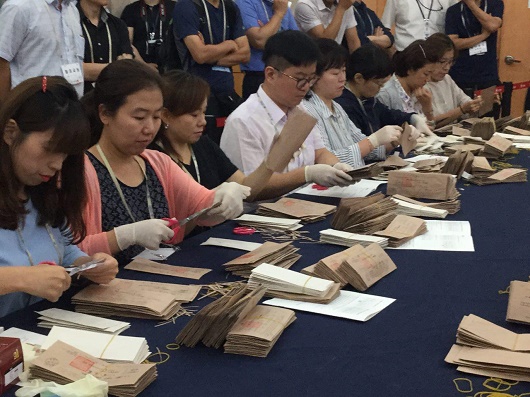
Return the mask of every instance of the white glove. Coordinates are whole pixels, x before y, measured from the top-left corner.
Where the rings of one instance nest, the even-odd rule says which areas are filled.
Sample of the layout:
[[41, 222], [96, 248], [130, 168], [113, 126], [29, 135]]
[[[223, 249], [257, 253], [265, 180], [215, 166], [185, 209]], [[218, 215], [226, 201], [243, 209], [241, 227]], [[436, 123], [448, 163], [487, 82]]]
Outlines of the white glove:
[[174, 231], [168, 227], [169, 222], [159, 219], [149, 219], [113, 228], [115, 233], [118, 246], [122, 251], [132, 245], [136, 244], [144, 247], [148, 249], [154, 250], [159, 248], [160, 242], [170, 240], [174, 235]]
[[416, 140], [421, 136], [421, 132], [415, 127], [412, 125], [410, 125], [411, 131], [411, 133], [409, 139], [411, 141]]
[[251, 192], [251, 188], [234, 182], [225, 182], [214, 189], [215, 193], [214, 203], [221, 203], [221, 205], [213, 209], [205, 214], [206, 217], [210, 217], [214, 216], [222, 218], [223, 220], [237, 218], [243, 211], [243, 200], [249, 196]]
[[417, 114], [413, 114], [410, 119], [411, 123], [415, 128], [419, 130], [419, 132], [425, 135], [426, 136], [435, 136], [435, 135], [430, 128], [427, 123], [424, 117], [421, 116]]
[[374, 148], [394, 142], [398, 142], [401, 136], [402, 128], [398, 126], [392, 125], [387, 125], [374, 133], [368, 136], [369, 141], [370, 141]]
[[348, 172], [353, 170], [353, 167], [348, 164], [339, 162], [332, 167], [338, 170], [345, 171], [343, 172]]
[[[342, 170], [326, 164], [314, 164], [316, 165], [305, 166], [305, 178], [306, 182], [312, 182], [322, 186], [329, 187], [337, 185], [340, 186], [346, 186], [350, 184], [353, 178], [347, 174]], [[346, 164], [340, 163], [337, 164], [341, 164], [338, 168], [341, 168]]]

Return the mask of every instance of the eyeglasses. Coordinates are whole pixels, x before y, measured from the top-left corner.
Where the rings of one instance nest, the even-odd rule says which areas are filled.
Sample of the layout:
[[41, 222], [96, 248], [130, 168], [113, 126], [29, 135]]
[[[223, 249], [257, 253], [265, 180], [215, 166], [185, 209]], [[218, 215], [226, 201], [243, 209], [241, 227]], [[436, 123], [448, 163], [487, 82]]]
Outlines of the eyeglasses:
[[383, 87], [385, 85], [386, 81], [386, 79], [369, 79], [369, 81], [373, 82], [375, 84], [380, 87]]
[[308, 83], [310, 88], [311, 87], [315, 84], [319, 77], [315, 76], [308, 78], [298, 78], [287, 74], [275, 67], [272, 67], [281, 74], [295, 81], [296, 83], [296, 88], [300, 90], [304, 89]]
[[446, 66], [453, 66], [455, 63], [457, 61], [453, 58], [451, 59], [440, 59], [437, 63], [445, 67]]

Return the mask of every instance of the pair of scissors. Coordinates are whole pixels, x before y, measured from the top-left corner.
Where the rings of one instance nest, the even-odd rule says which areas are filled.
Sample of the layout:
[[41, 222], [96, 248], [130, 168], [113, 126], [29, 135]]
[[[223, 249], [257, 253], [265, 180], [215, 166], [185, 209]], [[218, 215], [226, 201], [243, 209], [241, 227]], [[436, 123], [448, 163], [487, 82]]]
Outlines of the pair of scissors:
[[241, 226], [237, 227], [234, 227], [233, 232], [234, 234], [239, 235], [251, 235], [255, 233], [256, 231], [256, 229], [251, 227]]
[[71, 276], [84, 271], [95, 268], [103, 264], [105, 260], [106, 259], [99, 259], [95, 260], [92, 260], [81, 265], [77, 266], [75, 266], [65, 267], [65, 269], [69, 274]]
[[329, 188], [321, 185], [319, 185], [315, 183], [315, 184], [312, 185], [312, 189], [319, 190], [326, 190]]
[[162, 242], [165, 244], [172, 245], [176, 242], [177, 235], [180, 230], [184, 225], [211, 210], [220, 206], [222, 202], [218, 202], [211, 206], [203, 209], [194, 213], [183, 219], [179, 220], [172, 218], [162, 218], [162, 220], [169, 222], [168, 226], [174, 231], [174, 236], [170, 239]]

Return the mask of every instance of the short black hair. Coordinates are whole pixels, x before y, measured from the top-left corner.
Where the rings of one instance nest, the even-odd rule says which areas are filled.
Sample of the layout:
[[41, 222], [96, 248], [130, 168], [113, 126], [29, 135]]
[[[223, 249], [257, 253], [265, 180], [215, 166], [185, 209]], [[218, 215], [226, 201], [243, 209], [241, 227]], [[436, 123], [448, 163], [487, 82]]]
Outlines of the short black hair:
[[319, 49], [313, 39], [306, 34], [299, 31], [291, 30], [285, 30], [277, 33], [269, 38], [266, 42], [262, 58], [266, 66], [272, 66], [280, 70], [284, 70], [290, 66], [303, 66], [312, 64], [317, 62], [319, 58]]
[[346, 69], [346, 77], [348, 81], [352, 80], [357, 73], [361, 74], [365, 80], [372, 79], [379, 79], [388, 77], [395, 71], [391, 60], [385, 51], [374, 45], [369, 44], [356, 49], [349, 57]]
[[456, 59], [457, 53], [456, 47], [450, 37], [443, 33], [435, 33], [429, 37], [426, 41], [426, 43], [429, 48], [435, 55], [438, 61], [442, 59], [446, 52], [450, 51], [454, 51], [454, 55]]
[[315, 40], [320, 52], [320, 56], [316, 68], [316, 73], [319, 77], [324, 72], [330, 69], [339, 69], [345, 66], [348, 56], [348, 52], [345, 47], [337, 43], [335, 40], [326, 38], [320, 38]]
[[394, 66], [396, 75], [400, 77], [406, 77], [409, 71], [416, 71], [428, 64], [435, 63], [439, 60], [436, 55], [431, 46], [427, 46], [426, 40], [416, 40], [402, 51], [395, 54], [393, 58]]

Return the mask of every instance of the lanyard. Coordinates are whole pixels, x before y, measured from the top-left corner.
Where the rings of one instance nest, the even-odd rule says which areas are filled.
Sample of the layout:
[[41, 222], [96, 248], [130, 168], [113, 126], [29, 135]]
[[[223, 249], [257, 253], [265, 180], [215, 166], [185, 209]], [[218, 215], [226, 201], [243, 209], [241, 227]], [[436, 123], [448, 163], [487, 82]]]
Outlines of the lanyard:
[[172, 153], [170, 153], [170, 157], [175, 161], [184, 172], [194, 179], [196, 179], [197, 183], [201, 184], [201, 178], [197, 160], [192, 147], [190, 144], [190, 149], [191, 157], [195, 170], [196, 174], [196, 178], [194, 178], [185, 165], [179, 158]]
[[[418, 6], [422, 16], [423, 20], [430, 20], [430, 18], [432, 11], [438, 12], [443, 10], [443, 7], [439, 1], [438, 1], [440, 5], [440, 8], [435, 10], [433, 9], [434, 1], [435, 0], [431, 0], [430, 8], [429, 6], [428, 8], [421, 3], [420, 0], [416, 0], [416, 2]], [[426, 18], [425, 15], [423, 11], [423, 7], [424, 8], [428, 9], [428, 14]]]
[[263, 0], [261, 0], [261, 3], [266, 16], [267, 16], [267, 22], [271, 21], [270, 20], [270, 17], [268, 13], [268, 10], [267, 10]]
[[[119, 183], [106, 157], [99, 144], [96, 144], [96, 147], [104, 163], [119, 194], [120, 198], [128, 213], [133, 222], [136, 222], [136, 219], [127, 203]], [[136, 156], [134, 156], [134, 159], [140, 168], [145, 178], [146, 186], [146, 195], [148, 208], [150, 219], [154, 219], [154, 214], [152, 202], [150, 194], [148, 177], [146, 173], [142, 167]]]
[[[358, 23], [359, 21], [362, 25], [365, 31], [366, 31], [365, 26], [365, 22], [360, 14], [360, 13], [354, 5], [353, 7], [354, 11], [357, 16], [358, 14]], [[367, 16], [370, 23], [371, 30], [370, 31], [368, 35], [372, 35], [374, 32], [374, 25], [372, 20], [367, 11], [365, 14]]]
[[[46, 8], [54, 33], [56, 40], [58, 44], [62, 41], [59, 36], [57, 32], [54, 19], [50, 11], [50, 8], [48, 4], [46, 4]], [[64, 51], [59, 51], [59, 55], [63, 62], [68, 62], [69, 54], [69, 48], [67, 43], [67, 39], [66, 35], [63, 35], [64, 39], [63, 43], [65, 47], [64, 49], [66, 53], [66, 61], [64, 58]], [[61, 15], [60, 20], [62, 19], [62, 11], [60, 11]]]
[[[471, 35], [468, 29], [468, 26], [466, 22], [467, 20], [467, 16], [465, 12], [464, 5], [465, 4], [461, 3], [461, 17], [463, 26], [465, 29], [468, 35], [468, 37], [472, 37], [475, 35]], [[487, 13], [488, 5], [488, 4], [487, 0], [485, 0], [485, 5], [484, 12]]]
[[[91, 63], [95, 63], [94, 58], [93, 44], [92, 43], [91, 37], [85, 24], [83, 21], [82, 26], [86, 35], [90, 50], [91, 58]], [[109, 52], [108, 59], [108, 63], [112, 63], [112, 41], [110, 31], [108, 24], [109, 23], [105, 23], [108, 39]]]
[[[27, 246], [23, 237], [22, 232], [20, 225], [19, 225], [16, 230], [20, 246], [23, 248], [29, 260], [30, 266], [34, 266], [35, 264], [32, 256]], [[57, 242], [50, 228], [49, 224], [45, 224], [45, 227], [52, 242], [56, 252], [58, 256], [58, 265], [62, 267], [63, 256], [59, 249]]]
[[[205, 0], [202, 0], [203, 5], [205, 12], [206, 20], [207, 22], [210, 39], [210, 44], [214, 44], [214, 43], [211, 24], [209, 13], [206, 2]], [[227, 26], [226, 11], [224, 0], [220, 0], [221, 4], [222, 4], [223, 16], [223, 42], [226, 41]]]

